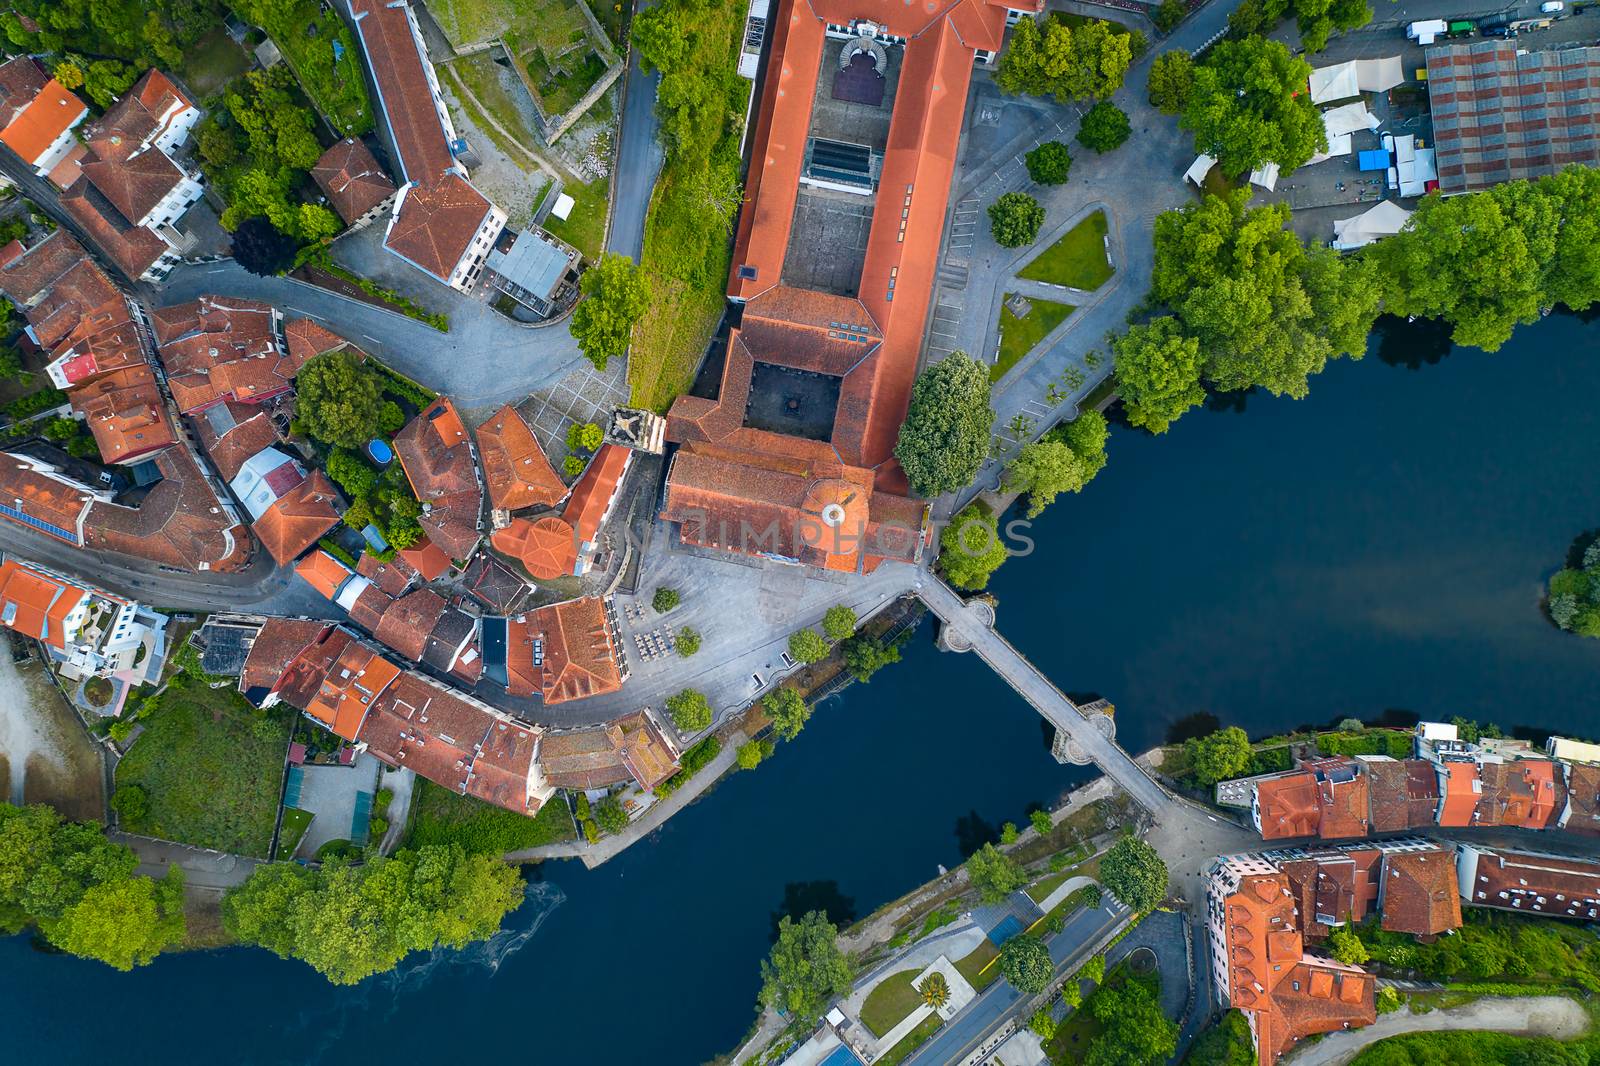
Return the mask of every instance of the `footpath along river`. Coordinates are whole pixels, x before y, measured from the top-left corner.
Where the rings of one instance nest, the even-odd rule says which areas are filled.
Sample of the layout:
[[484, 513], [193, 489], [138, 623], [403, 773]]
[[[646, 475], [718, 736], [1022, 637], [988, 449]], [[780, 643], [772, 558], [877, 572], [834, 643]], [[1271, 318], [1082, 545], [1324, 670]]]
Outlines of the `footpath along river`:
[[[1515, 726], [1600, 734], [1600, 644], [1559, 633], [1539, 613], [1540, 586], [1576, 534], [1600, 521], [1600, 324], [1558, 315], [1520, 334], [1497, 355], [1459, 350], [1430, 365], [1424, 333], [1391, 334], [1384, 354], [1421, 363], [1416, 370], [1375, 357], [1330, 367], [1304, 402], [1249, 396], [1240, 410], [1195, 410], [1162, 439], [1114, 431], [1108, 467], [1082, 495], [1061, 500], [1033, 527], [1034, 553], [1007, 563], [994, 580], [1001, 629], [1067, 692], [1100, 692], [1117, 702], [1120, 739], [1136, 750], [1164, 739], [1173, 723], [1206, 711], [1258, 733], [1399, 708], [1423, 715], [1466, 714]], [[132, 975], [34, 950], [26, 936], [0, 941], [0, 991], [17, 1061], [160, 1063], [204, 1057], [233, 1062], [456, 1062], [483, 1056], [549, 1066], [700, 1063], [733, 1046], [748, 1026], [775, 913], [787, 904], [864, 914], [954, 863], [992, 828], [1086, 778], [1050, 760], [1040, 719], [973, 658], [936, 652], [927, 626], [896, 666], [820, 708], [803, 735], [757, 771], [734, 776], [648, 841], [594, 872], [569, 861], [531, 870], [530, 898], [493, 945], [418, 962], [353, 989], [334, 989], [305, 967], [250, 948], [164, 958]]]

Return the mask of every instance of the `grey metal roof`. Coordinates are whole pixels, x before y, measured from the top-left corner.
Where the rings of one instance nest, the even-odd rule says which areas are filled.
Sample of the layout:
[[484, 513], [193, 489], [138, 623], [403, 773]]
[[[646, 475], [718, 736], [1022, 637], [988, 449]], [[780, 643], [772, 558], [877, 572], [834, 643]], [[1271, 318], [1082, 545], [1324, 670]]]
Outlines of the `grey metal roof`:
[[569, 266], [568, 254], [563, 248], [530, 231], [524, 231], [518, 235], [510, 250], [504, 253], [496, 249], [489, 253], [485, 266], [512, 284], [541, 299], [549, 299]]

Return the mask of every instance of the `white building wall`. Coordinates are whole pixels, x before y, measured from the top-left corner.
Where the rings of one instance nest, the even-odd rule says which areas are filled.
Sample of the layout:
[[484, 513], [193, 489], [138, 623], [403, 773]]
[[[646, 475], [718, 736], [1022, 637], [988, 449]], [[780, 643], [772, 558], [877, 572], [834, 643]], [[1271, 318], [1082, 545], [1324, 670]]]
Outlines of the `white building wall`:
[[84, 121], [88, 113], [86, 108], [69, 128], [63, 131], [32, 164], [37, 176], [46, 177], [67, 155], [76, 142], [73, 130]]
[[169, 156], [186, 141], [190, 133], [201, 117], [201, 112], [198, 108], [174, 101], [165, 114], [160, 118], [158, 128], [150, 143]]
[[171, 189], [137, 224], [153, 231], [170, 245], [170, 240], [158, 227], [170, 225], [178, 220], [182, 215], [202, 194], [202, 184], [194, 177], [185, 173], [185, 177]]
[[449, 280], [450, 286], [464, 292], [470, 292], [481, 275], [487, 256], [508, 220], [507, 212], [492, 204], [488, 212], [471, 242], [456, 265]]

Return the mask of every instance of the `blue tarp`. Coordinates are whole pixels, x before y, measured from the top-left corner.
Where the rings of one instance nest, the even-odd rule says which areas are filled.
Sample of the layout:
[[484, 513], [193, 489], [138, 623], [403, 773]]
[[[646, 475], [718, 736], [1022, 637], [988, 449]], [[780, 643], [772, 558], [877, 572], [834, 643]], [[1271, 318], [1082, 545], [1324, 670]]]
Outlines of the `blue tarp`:
[[1363, 172], [1376, 171], [1386, 171], [1390, 164], [1389, 152], [1379, 149], [1373, 150], [1364, 150], [1359, 153], [1359, 170]]

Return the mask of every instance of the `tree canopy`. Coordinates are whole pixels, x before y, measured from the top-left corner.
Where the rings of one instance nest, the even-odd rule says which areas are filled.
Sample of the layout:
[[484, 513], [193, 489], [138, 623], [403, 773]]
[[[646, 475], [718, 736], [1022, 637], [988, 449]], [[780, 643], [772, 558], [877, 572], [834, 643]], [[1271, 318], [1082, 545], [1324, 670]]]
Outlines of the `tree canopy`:
[[1240, 776], [1249, 767], [1252, 755], [1252, 748], [1247, 734], [1238, 726], [1230, 726], [1215, 731], [1207, 736], [1189, 739], [1184, 746], [1193, 775], [1200, 784], [1210, 787], [1218, 782]]
[[1269, 33], [1286, 14], [1294, 13], [1301, 43], [1307, 53], [1323, 51], [1333, 30], [1352, 30], [1369, 22], [1373, 13], [1366, 0], [1243, 0], [1229, 16], [1229, 31], [1238, 38]]
[[987, 455], [994, 415], [990, 405], [989, 370], [964, 352], [956, 351], [925, 369], [915, 381], [906, 420], [900, 431], [895, 454], [905, 471], [913, 491], [925, 498], [959, 490], [973, 479]]
[[796, 922], [787, 914], [780, 919], [777, 941], [761, 967], [762, 983], [760, 1002], [787, 1013], [793, 1023], [804, 1029], [815, 1023], [830, 1000], [849, 991], [852, 978], [851, 968], [836, 944], [837, 930], [822, 911], [810, 911]]
[[1600, 538], [1587, 546], [1578, 565], [1561, 569], [1550, 578], [1547, 608], [1551, 618], [1561, 629], [1584, 636], [1600, 637]]
[[326, 443], [351, 448], [361, 447], [377, 435], [383, 400], [381, 386], [376, 374], [356, 359], [350, 351], [341, 349], [315, 355], [307, 361], [296, 376], [297, 420], [308, 434]]
[[583, 298], [573, 313], [570, 329], [584, 355], [599, 369], [605, 369], [610, 358], [623, 355], [628, 348], [633, 327], [649, 307], [651, 296], [648, 282], [631, 259], [619, 254], [607, 253], [583, 274], [580, 285]]
[[863, 683], [869, 682], [872, 676], [884, 666], [899, 662], [901, 658], [899, 641], [887, 641], [863, 634], [857, 634], [840, 643], [843, 662], [846, 669], [855, 679]]
[[830, 640], [835, 642], [848, 638], [855, 633], [857, 622], [857, 614], [851, 607], [837, 603], [826, 610], [822, 623], [824, 635]]
[[1123, 837], [1107, 852], [1101, 864], [1101, 876], [1103, 885], [1124, 904], [1136, 911], [1150, 911], [1165, 898], [1169, 877], [1166, 865], [1152, 846], [1136, 837]]
[[455, 844], [426, 846], [372, 859], [357, 867], [330, 860], [315, 871], [288, 864], [263, 865], [223, 900], [224, 925], [238, 939], [307, 963], [334, 984], [354, 984], [372, 974], [390, 970], [409, 953], [443, 946], [457, 948], [488, 938], [499, 930], [503, 916], [521, 903], [525, 883], [515, 869], [491, 855], [469, 854]]
[[1030, 996], [1044, 991], [1054, 974], [1054, 965], [1044, 941], [1036, 935], [1021, 933], [1010, 938], [1001, 947], [999, 961], [1001, 973], [1017, 991]]
[[981, 901], [988, 904], [998, 903], [1027, 883], [1027, 876], [1016, 861], [990, 843], [986, 843], [966, 859], [966, 867], [971, 884], [978, 889]]
[[34, 924], [46, 940], [59, 949], [125, 970], [150, 962], [160, 951], [181, 941], [186, 931], [182, 906], [182, 871], [175, 869], [160, 882], [134, 874], [138, 861], [129, 848], [108, 841], [99, 825], [63, 821], [55, 811], [42, 805], [19, 807], [0, 802], [0, 932], [13, 933]]
[[1030, 17], [1019, 20], [1000, 59], [994, 78], [996, 85], [1009, 94], [1054, 95], [1058, 101], [1106, 98], [1122, 86], [1127, 69], [1143, 45], [1134, 35], [1116, 24], [1097, 19], [1074, 26], [1049, 16], [1041, 24]]
[[1179, 320], [1172, 316], [1161, 316], [1146, 324], [1134, 326], [1111, 342], [1114, 358], [1118, 392], [1130, 423], [1159, 434], [1186, 411], [1204, 401], [1206, 393], [1201, 383], [1203, 368], [1198, 338], [1186, 334]]
[[985, 588], [990, 576], [1010, 555], [999, 534], [997, 517], [976, 501], [956, 515], [940, 536], [939, 568], [950, 582], [962, 588], [975, 591]]
[[792, 633], [788, 639], [788, 650], [790, 655], [801, 662], [808, 664], [818, 662], [827, 657], [830, 649], [825, 639], [813, 629], [805, 628]]
[[1194, 133], [1194, 151], [1216, 157], [1225, 174], [1236, 179], [1267, 162], [1276, 162], [1285, 173], [1306, 163], [1316, 152], [1328, 149], [1323, 122], [1306, 89], [1312, 68], [1305, 60], [1294, 57], [1283, 43], [1252, 36], [1242, 41], [1222, 40], [1194, 70], [1193, 84], [1180, 125]]
[[1130, 120], [1126, 113], [1109, 101], [1104, 100], [1094, 105], [1082, 118], [1075, 139], [1097, 153], [1104, 153], [1115, 149], [1125, 142], [1131, 134]]
[[265, 215], [246, 219], [236, 226], [230, 238], [230, 254], [243, 269], [259, 276], [276, 276], [290, 269], [294, 264], [299, 243], [294, 237], [279, 230]]
[[1035, 519], [1061, 492], [1079, 492], [1106, 463], [1105, 446], [1108, 436], [1106, 420], [1098, 411], [1088, 410], [1072, 421], [1054, 429], [1040, 440], [1025, 445], [1006, 468], [1005, 485], [1008, 491], [1027, 492], [1029, 499], [1026, 517]]
[[1194, 84], [1194, 63], [1189, 53], [1182, 50], [1172, 50], [1162, 54], [1152, 62], [1147, 79], [1147, 91], [1149, 102], [1164, 114], [1173, 115], [1181, 113], [1187, 106]]
[[1154, 989], [1143, 980], [1127, 980], [1118, 987], [1101, 987], [1087, 1007], [1104, 1028], [1092, 1041], [1084, 1058], [1085, 1066], [1147, 1066], [1166, 1062], [1176, 1050], [1178, 1026], [1166, 1017]]
[[1072, 159], [1067, 146], [1059, 141], [1051, 140], [1040, 144], [1025, 155], [1025, 164], [1031, 180], [1040, 184], [1052, 185], [1065, 183], [1068, 179]]
[[1001, 247], [1014, 248], [1026, 246], [1034, 241], [1045, 218], [1045, 210], [1036, 199], [1022, 192], [1013, 191], [1002, 194], [988, 209], [992, 236]]
[[787, 686], [782, 686], [765, 694], [761, 699], [763, 711], [772, 722], [775, 733], [782, 739], [791, 740], [802, 730], [810, 715], [812, 709], [798, 690]]
[[668, 698], [665, 702], [667, 710], [678, 729], [685, 732], [694, 732], [707, 728], [711, 723], [713, 715], [707, 697], [697, 690], [685, 689]]

